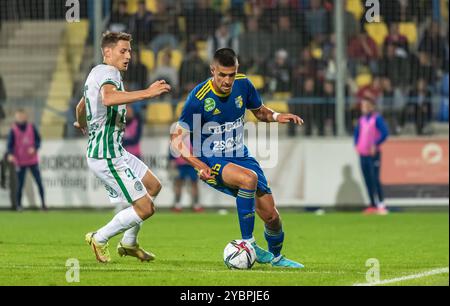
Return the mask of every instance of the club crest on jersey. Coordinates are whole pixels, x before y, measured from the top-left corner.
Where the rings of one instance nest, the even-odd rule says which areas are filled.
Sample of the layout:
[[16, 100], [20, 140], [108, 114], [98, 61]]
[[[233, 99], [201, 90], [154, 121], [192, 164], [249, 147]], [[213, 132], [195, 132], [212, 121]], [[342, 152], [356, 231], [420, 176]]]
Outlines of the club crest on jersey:
[[141, 182], [137, 181], [135, 184], [134, 188], [138, 191], [142, 191], [143, 190], [143, 186]]
[[240, 96], [236, 98], [235, 101], [236, 107], [240, 109], [243, 107], [243, 100], [242, 96]]
[[214, 99], [210, 98], [209, 98], [207, 99], [206, 99], [204, 104], [204, 108], [206, 112], [210, 112], [214, 110], [216, 107], [216, 103]]
[[118, 197], [118, 193], [111, 187], [109, 185], [105, 185], [105, 187], [109, 197], [112, 198], [116, 198]]

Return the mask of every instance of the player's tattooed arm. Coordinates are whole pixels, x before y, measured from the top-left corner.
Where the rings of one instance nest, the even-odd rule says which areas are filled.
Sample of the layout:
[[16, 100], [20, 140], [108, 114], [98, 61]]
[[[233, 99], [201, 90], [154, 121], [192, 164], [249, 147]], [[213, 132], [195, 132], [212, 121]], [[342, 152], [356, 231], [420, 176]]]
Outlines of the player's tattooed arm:
[[171, 91], [171, 86], [164, 81], [157, 81], [144, 90], [129, 92], [119, 91], [114, 85], [108, 84], [104, 85], [101, 89], [102, 101], [104, 106], [113, 106], [127, 104], [142, 100], [154, 98]]
[[84, 135], [86, 135], [87, 129], [87, 120], [86, 109], [86, 105], [84, 97], [83, 96], [80, 101], [76, 107], [76, 121], [73, 126], [80, 130], [83, 134]]
[[259, 108], [260, 109], [252, 110], [252, 111], [255, 116], [259, 121], [266, 122], [270, 122], [287, 123], [292, 122], [296, 124], [301, 125], [304, 123], [302, 118], [298, 116], [291, 114], [281, 114], [274, 111], [264, 105]]

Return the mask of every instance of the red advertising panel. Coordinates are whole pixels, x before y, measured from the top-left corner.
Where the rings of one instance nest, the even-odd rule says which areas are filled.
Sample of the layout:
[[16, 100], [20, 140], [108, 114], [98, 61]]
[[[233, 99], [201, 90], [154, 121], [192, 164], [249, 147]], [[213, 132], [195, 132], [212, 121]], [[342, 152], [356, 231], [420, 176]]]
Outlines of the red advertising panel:
[[381, 178], [384, 185], [449, 185], [449, 140], [392, 140], [383, 145], [382, 162], [382, 169]]

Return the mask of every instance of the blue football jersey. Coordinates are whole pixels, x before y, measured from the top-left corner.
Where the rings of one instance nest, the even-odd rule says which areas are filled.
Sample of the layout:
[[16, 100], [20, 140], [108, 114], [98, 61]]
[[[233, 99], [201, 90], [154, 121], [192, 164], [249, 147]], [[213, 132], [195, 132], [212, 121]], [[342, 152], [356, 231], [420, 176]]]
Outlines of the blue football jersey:
[[245, 114], [247, 109], [251, 110], [260, 108], [263, 104], [260, 96], [253, 84], [249, 81], [245, 75], [237, 74], [231, 93], [227, 95], [220, 94], [213, 89], [212, 79], [207, 80], [196, 87], [189, 95], [179, 120], [180, 125], [191, 132], [191, 138], [195, 157], [246, 157], [249, 155], [248, 150], [244, 143], [244, 132]]

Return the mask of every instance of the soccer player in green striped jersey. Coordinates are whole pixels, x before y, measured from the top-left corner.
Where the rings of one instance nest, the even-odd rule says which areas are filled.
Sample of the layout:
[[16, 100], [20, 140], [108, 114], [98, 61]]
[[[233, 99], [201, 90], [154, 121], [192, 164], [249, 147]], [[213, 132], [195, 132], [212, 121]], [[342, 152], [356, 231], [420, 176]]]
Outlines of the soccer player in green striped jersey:
[[108, 241], [117, 234], [124, 233], [123, 238], [116, 249], [120, 256], [132, 256], [144, 261], [154, 260], [155, 256], [140, 247], [137, 240], [137, 236], [143, 222], [154, 214], [154, 200], [161, 190], [160, 182], [144, 163], [123, 148], [122, 143], [126, 122], [126, 105], [138, 101], [157, 97], [170, 91], [171, 87], [164, 81], [157, 81], [146, 89], [132, 92], [125, 92], [120, 72], [127, 71], [131, 58], [131, 34], [109, 32], [103, 35], [102, 44], [102, 50], [104, 58], [104, 63], [93, 68], [86, 81], [84, 89], [84, 95], [76, 108], [77, 120], [73, 125], [84, 133], [88, 132], [89, 138], [87, 153], [88, 166], [104, 184], [109, 197], [112, 203], [128, 203], [133, 205], [119, 212], [108, 224], [95, 232], [86, 234], [85, 239], [92, 249], [98, 261], [105, 264], [111, 260], [108, 248]]

